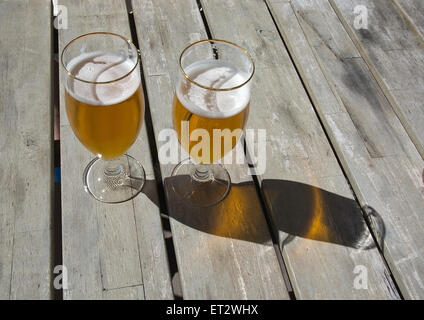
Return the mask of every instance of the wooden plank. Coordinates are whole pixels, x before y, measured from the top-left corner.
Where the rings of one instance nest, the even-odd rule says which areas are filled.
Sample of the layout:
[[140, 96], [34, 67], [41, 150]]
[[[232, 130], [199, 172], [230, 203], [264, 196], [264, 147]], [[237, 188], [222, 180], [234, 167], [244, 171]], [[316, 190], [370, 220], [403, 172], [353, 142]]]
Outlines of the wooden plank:
[[[67, 120], [64, 101], [64, 73], [62, 68], [61, 73], [61, 140], [62, 188], [63, 261], [68, 270], [69, 288], [64, 291], [64, 299], [99, 299], [112, 297], [116, 299], [169, 299], [173, 298], [166, 252], [161, 225], [158, 203], [153, 203], [148, 194], [142, 193], [131, 201], [116, 205], [102, 204], [84, 192], [81, 178], [85, 167], [93, 156], [75, 138]], [[116, 0], [110, 0], [101, 2], [69, 1], [63, 3], [68, 9], [68, 29], [59, 31], [59, 46], [60, 52], [66, 43], [76, 36], [97, 30], [105, 30], [118, 33], [130, 38], [129, 25], [125, 2]], [[145, 125], [136, 142], [128, 152], [144, 165], [148, 184], [156, 188]], [[129, 288], [140, 288], [135, 291]], [[140, 289], [145, 291], [140, 295]]]
[[[423, 292], [420, 286], [423, 267], [422, 250], [423, 237], [421, 216], [424, 211], [421, 174], [424, 163], [365, 63], [353, 48], [353, 44], [334, 11], [327, 1], [307, 1], [295, 0], [282, 2], [270, 0], [269, 4], [286, 44], [303, 79], [314, 104], [362, 207], [367, 208], [366, 212], [385, 256], [404, 297], [409, 298], [422, 297]], [[341, 38], [347, 47], [334, 47], [334, 37]], [[381, 219], [384, 224], [384, 230], [381, 226]]]
[[51, 243], [52, 194], [53, 180], [52, 155], [52, 138], [51, 63], [51, 12], [50, 1], [46, 0], [29, 1], [20, 0], [16, 1], [0, 1], [0, 188], [0, 299], [48, 299], [52, 298], [51, 281], [51, 256], [52, 252]]
[[[330, 0], [330, 3], [352, 39], [388, 99], [392, 105], [403, 125], [416, 146], [422, 157], [424, 157], [424, 115], [423, 100], [420, 100], [424, 85], [424, 51], [423, 44], [407, 22], [398, 12], [392, 2], [383, 0], [369, 1], [351, 0]], [[358, 5], [363, 5], [367, 8], [368, 16], [368, 29], [356, 29], [353, 25], [355, 17], [354, 8]]]
[[[378, 299], [397, 298], [387, 270], [366, 226], [359, 207], [356, 202], [311, 104], [268, 11], [265, 3], [259, 0], [239, 1], [214, 1], [204, 0], [202, 4], [213, 37], [223, 38], [239, 43], [252, 53], [258, 66], [252, 94], [252, 104], [248, 128], [267, 128], [267, 167], [265, 172], [259, 176], [263, 193], [275, 227], [278, 232], [282, 253], [296, 297], [300, 299]], [[364, 266], [368, 272], [368, 290], [361, 290], [354, 287], [355, 276], [354, 271], [357, 266]], [[232, 21], [230, 29], [225, 21]], [[248, 150], [254, 150], [251, 144]]]
[[[228, 197], [218, 205], [207, 209], [191, 208], [178, 203], [172, 192], [168, 192], [168, 207], [174, 244], [181, 282], [183, 297], [187, 299], [288, 299], [288, 295], [255, 188], [251, 178], [247, 173], [247, 164], [239, 166], [235, 165], [228, 166], [233, 185]], [[189, 44], [197, 40], [207, 38], [205, 30], [196, 1], [134, 0], [133, 5], [138, 37], [140, 41], [147, 86], [156, 139], [162, 129], [172, 128], [172, 117], [171, 110], [174, 87], [178, 71], [178, 58], [182, 50]], [[169, 165], [161, 163], [161, 171], [166, 185], [174, 165]], [[159, 148], [164, 142], [159, 142]]]
[[393, 4], [409, 25], [412, 31], [416, 33], [420, 41], [424, 44], [424, 2], [421, 0], [392, 0]]
[[109, 290], [105, 290], [103, 294], [104, 299], [109, 300], [125, 299], [126, 300], [143, 300], [145, 299], [143, 286], [132, 286], [134, 287], [116, 288], [118, 289]]

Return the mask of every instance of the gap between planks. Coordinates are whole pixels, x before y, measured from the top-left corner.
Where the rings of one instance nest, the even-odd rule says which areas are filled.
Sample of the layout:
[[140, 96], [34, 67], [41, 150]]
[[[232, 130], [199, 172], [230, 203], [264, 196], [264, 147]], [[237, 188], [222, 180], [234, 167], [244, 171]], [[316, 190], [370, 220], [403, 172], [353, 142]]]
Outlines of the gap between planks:
[[[140, 73], [145, 103], [145, 118], [144, 122], [146, 127], [149, 142], [150, 154], [151, 154], [159, 201], [159, 208], [161, 215], [161, 221], [163, 236], [165, 243], [165, 247], [167, 254], [171, 280], [171, 284], [174, 297], [177, 300], [182, 299], [181, 282], [179, 277], [178, 266], [176, 260], [175, 250], [172, 239], [172, 230], [169, 221], [169, 217], [168, 210], [165, 198], [165, 193], [163, 185], [162, 175], [159, 162], [158, 153], [154, 131], [149, 99], [147, 91], [146, 80], [144, 72], [142, 59], [140, 59]], [[125, 0], [127, 10], [129, 26], [132, 40], [136, 47], [140, 49], [133, 12], [132, 1], [130, 0]]]
[[[62, 254], [62, 231], [61, 198], [60, 175], [60, 122], [59, 118], [60, 114], [59, 101], [59, 71], [58, 36], [58, 32], [54, 25], [55, 16], [57, 1], [52, 1], [51, 12], [51, 30], [50, 30], [52, 46], [51, 57], [51, 70], [52, 74], [51, 77], [52, 81], [51, 88], [52, 110], [52, 136], [53, 152], [52, 156], [53, 170], [55, 170], [57, 165], [59, 169], [59, 182], [56, 181], [55, 172], [53, 172], [54, 180], [52, 194], [52, 232], [52, 273], [53, 277], [52, 286], [52, 298], [55, 300], [63, 300], [63, 288], [58, 289], [54, 288], [54, 278], [60, 274], [55, 273], [55, 267], [63, 265]], [[54, 140], [57, 134], [58, 140]], [[57, 114], [55, 114], [55, 110], [57, 110]]]

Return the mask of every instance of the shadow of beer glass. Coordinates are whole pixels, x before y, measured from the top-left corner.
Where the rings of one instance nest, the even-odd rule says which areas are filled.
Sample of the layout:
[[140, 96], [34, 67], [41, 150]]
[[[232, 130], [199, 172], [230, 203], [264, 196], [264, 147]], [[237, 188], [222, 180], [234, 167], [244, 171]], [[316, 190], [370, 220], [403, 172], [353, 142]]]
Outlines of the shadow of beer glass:
[[[261, 184], [261, 191], [266, 209], [270, 217], [272, 228], [275, 234], [282, 232], [288, 236], [281, 242], [283, 246], [296, 237], [332, 243], [358, 249], [369, 249], [375, 246], [374, 240], [370, 233], [361, 209], [356, 201], [327, 191], [311, 185], [290, 181], [271, 179], [264, 179]], [[197, 207], [191, 206], [184, 202], [174, 191], [175, 186], [184, 186], [188, 180], [183, 176], [165, 178], [164, 184], [169, 216], [179, 222], [196, 230], [221, 237], [236, 239], [264, 244], [272, 244], [269, 228], [265, 219], [262, 205], [254, 182], [233, 183], [229, 193], [225, 199], [216, 205], [208, 207]], [[378, 213], [370, 207], [365, 207], [364, 211], [376, 231], [377, 240], [382, 248], [385, 235], [385, 228], [384, 223]], [[155, 203], [159, 205], [155, 181], [147, 179], [143, 192]], [[207, 197], [206, 191], [201, 197]]]

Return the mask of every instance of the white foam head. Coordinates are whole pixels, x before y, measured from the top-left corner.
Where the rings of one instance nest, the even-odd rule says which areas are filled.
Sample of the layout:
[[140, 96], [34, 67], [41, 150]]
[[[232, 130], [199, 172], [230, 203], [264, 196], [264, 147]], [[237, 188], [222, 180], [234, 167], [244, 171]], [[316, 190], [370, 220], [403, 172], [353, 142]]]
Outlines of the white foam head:
[[[112, 81], [128, 74], [134, 68], [134, 61], [117, 54], [109, 52], [98, 52], [84, 53], [72, 59], [67, 65], [67, 69], [77, 78], [93, 82], [101, 82]], [[68, 76], [67, 87], [68, 92], [76, 99], [89, 104], [98, 105], [110, 105], [119, 103], [129, 98], [137, 89], [140, 85], [140, 74], [135, 70], [123, 79], [106, 84], [102, 83], [88, 83], [80, 81]]]
[[[248, 105], [250, 98], [250, 82], [240, 88], [227, 91], [217, 91], [204, 89], [189, 81], [181, 76], [176, 91], [178, 97], [181, 103], [192, 112], [198, 115], [211, 118], [226, 118], [234, 115], [240, 112]], [[195, 82], [209, 88], [222, 89], [233, 88], [246, 82], [248, 78], [248, 74], [235, 68], [227, 63], [217, 60], [205, 60], [196, 62], [185, 68], [185, 73]]]

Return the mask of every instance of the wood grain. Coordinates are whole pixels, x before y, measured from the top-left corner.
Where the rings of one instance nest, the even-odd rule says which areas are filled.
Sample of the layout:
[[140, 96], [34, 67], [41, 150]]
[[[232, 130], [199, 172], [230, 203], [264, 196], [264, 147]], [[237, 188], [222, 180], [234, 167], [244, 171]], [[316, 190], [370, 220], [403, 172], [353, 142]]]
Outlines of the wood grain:
[[103, 294], [103, 298], [106, 300], [115, 300], [119, 299], [132, 300], [144, 300], [145, 298], [144, 294], [144, 290], [142, 286], [133, 286], [131, 287], [119, 288], [111, 290], [106, 290]]
[[[420, 39], [396, 8], [391, 1], [380, 0], [372, 1], [329, 0], [331, 4], [383, 91], [422, 157], [424, 157], [424, 115], [423, 101], [419, 99], [424, 87], [424, 47]], [[367, 29], [356, 29], [353, 25], [355, 16], [354, 11], [355, 6], [361, 4], [367, 8], [369, 24]]]
[[[194, 208], [180, 203], [172, 192], [168, 192], [167, 199], [173, 238], [184, 299], [288, 299], [288, 295], [266, 223], [251, 177], [247, 174], [248, 168], [245, 162], [242, 166], [233, 165], [227, 166], [233, 183], [229, 196], [217, 206], [205, 209]], [[182, 50], [193, 41], [207, 38], [205, 30], [196, 1], [134, 0], [133, 3], [137, 32], [141, 48], [155, 136], [159, 149], [164, 143], [157, 140], [161, 129], [172, 129], [172, 115], [171, 110], [174, 88], [178, 73], [178, 58]], [[162, 164], [161, 171], [166, 185], [175, 164]]]
[[270, 0], [269, 5], [285, 41], [325, 128], [361, 205], [365, 210], [373, 231], [405, 299], [422, 297], [422, 249], [423, 238], [421, 216], [424, 211], [423, 190], [421, 175], [424, 165], [420, 156], [378, 84], [347, 33], [328, 1], [317, 0], [311, 1], [296, 0], [283, 2]]
[[[378, 299], [397, 298], [384, 263], [375, 246], [346, 180], [294, 67], [268, 11], [264, 1], [215, 1], [203, 0], [202, 4], [213, 37], [224, 38], [242, 45], [253, 54], [257, 67], [252, 95], [251, 109], [248, 128], [267, 128], [267, 167], [265, 173], [259, 175], [262, 190], [276, 230], [279, 236], [280, 245], [296, 298], [301, 299]], [[368, 290], [357, 290], [354, 286], [354, 268], [360, 264], [368, 269]], [[248, 150], [255, 150], [251, 144]], [[231, 20], [231, 29], [227, 24]]]
[[[131, 201], [116, 205], [107, 205], [97, 201], [84, 192], [81, 178], [85, 167], [93, 156], [77, 141], [68, 123], [63, 96], [64, 92], [64, 73], [61, 69], [61, 140], [62, 188], [63, 261], [68, 270], [69, 288], [64, 291], [64, 299], [101, 299], [105, 298], [124, 299], [173, 299], [167, 256], [164, 243], [158, 204], [153, 202], [147, 193], [142, 193]], [[62, 3], [68, 7], [68, 29], [59, 31], [59, 49], [62, 50], [65, 44], [76, 36], [93, 31], [110, 31], [131, 38], [125, 1], [109, 0], [100, 2], [88, 1], [69, 1]], [[156, 188], [145, 125], [136, 142], [128, 152], [144, 165], [150, 189]]]
[[423, 1], [419, 0], [392, 0], [395, 7], [398, 11], [404, 18], [409, 25], [412, 31], [413, 31], [417, 34], [418, 38], [424, 46], [424, 5]]
[[53, 171], [52, 162], [52, 112], [51, 89], [51, 40], [50, 36], [51, 26], [51, 10], [50, 1], [45, 0], [29, 1], [0, 1], [0, 299], [48, 299], [52, 298], [51, 279], [51, 261], [52, 255], [51, 236]]

